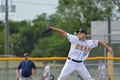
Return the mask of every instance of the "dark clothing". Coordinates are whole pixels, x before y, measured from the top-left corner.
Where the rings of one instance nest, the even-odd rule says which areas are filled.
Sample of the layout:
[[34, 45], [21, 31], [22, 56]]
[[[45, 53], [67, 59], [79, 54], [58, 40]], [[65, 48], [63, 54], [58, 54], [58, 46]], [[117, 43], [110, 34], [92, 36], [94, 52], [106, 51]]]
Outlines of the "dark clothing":
[[22, 70], [21, 73], [22, 76], [28, 78], [26, 77], [30, 77], [32, 74], [32, 69], [36, 69], [36, 66], [35, 65], [32, 61], [28, 60], [30, 61], [22, 61], [18, 66], [18, 70], [22, 69], [20, 70]]
[[52, 74], [50, 74], [50, 80], [55, 80], [54, 77], [54, 75]]

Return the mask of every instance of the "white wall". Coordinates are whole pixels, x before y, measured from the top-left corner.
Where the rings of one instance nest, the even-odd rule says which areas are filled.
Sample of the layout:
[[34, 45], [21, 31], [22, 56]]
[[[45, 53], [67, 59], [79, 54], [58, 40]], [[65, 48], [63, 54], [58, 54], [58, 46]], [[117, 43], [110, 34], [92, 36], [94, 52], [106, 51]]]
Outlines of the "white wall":
[[[91, 31], [92, 39], [102, 40], [103, 41], [107, 43], [108, 43], [108, 21], [92, 21], [91, 24]], [[112, 34], [111, 39], [111, 43], [120, 43], [120, 22], [116, 21], [111, 21], [111, 36]]]

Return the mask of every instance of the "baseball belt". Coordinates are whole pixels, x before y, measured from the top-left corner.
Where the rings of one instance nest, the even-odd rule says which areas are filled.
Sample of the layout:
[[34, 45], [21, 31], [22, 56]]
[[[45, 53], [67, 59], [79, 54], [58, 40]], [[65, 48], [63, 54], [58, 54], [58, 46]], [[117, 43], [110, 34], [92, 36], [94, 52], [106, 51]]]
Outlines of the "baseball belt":
[[73, 59], [69, 57], [68, 58], [69, 60], [79, 63], [83, 61]]

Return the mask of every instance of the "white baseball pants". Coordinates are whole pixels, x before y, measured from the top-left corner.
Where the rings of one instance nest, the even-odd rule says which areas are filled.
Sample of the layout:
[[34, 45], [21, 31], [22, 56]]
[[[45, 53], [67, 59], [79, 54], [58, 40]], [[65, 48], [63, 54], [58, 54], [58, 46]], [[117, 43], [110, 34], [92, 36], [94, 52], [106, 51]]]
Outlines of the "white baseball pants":
[[67, 79], [73, 72], [77, 72], [84, 80], [94, 80], [89, 73], [83, 62], [78, 63], [76, 62], [70, 61], [72, 60], [67, 60], [61, 72], [59, 78], [58, 76], [58, 80], [67, 80]]

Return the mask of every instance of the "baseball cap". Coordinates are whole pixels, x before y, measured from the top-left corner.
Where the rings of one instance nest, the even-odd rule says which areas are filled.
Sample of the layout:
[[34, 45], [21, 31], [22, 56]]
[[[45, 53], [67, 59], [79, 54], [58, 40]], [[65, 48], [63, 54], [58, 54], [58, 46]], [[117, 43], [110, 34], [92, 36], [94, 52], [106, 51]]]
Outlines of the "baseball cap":
[[24, 53], [24, 57], [29, 56], [29, 54], [28, 53]]
[[87, 36], [87, 31], [83, 29], [80, 29], [75, 32], [79, 33], [80, 32], [86, 34]]

